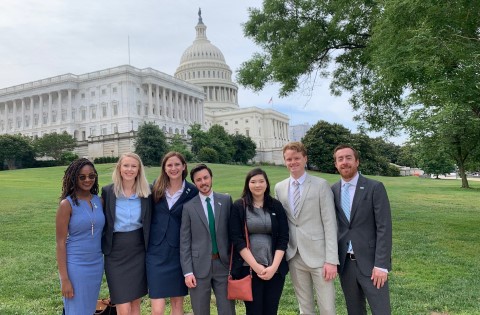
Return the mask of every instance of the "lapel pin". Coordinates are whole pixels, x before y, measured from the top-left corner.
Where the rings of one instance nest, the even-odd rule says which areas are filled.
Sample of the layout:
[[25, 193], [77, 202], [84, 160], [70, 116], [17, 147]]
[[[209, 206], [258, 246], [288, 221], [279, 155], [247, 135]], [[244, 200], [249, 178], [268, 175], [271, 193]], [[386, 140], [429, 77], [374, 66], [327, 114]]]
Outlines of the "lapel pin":
[[362, 186], [360, 186], [360, 189], [363, 190], [365, 188]]
[[219, 206], [223, 205], [219, 202], [217, 202]]

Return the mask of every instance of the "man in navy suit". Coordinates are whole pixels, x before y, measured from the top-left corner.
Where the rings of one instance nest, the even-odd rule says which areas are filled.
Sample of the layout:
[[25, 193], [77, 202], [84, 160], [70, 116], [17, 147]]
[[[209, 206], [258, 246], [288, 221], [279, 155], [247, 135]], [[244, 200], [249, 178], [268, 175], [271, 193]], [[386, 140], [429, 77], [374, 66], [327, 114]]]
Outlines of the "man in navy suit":
[[349, 315], [366, 315], [366, 298], [374, 315], [386, 315], [391, 314], [388, 282], [388, 272], [391, 268], [392, 232], [391, 212], [388, 198], [384, 185], [380, 182], [366, 178], [358, 173], [359, 159], [358, 153], [353, 147], [346, 145], [340, 145], [335, 148], [333, 155], [336, 167], [342, 178], [332, 186], [336, 211], [338, 228], [339, 274]]

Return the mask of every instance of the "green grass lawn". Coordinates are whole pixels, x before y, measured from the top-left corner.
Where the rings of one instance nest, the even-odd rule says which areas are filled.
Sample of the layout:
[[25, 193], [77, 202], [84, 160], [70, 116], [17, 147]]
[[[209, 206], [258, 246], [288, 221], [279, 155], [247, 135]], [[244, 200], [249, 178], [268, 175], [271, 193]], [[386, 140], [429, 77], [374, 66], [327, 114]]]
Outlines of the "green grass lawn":
[[[433, 180], [414, 177], [377, 178], [385, 183], [391, 201], [393, 221], [393, 270], [390, 275], [390, 283], [393, 314], [430, 314], [434, 312], [449, 314], [480, 314], [480, 252], [479, 248], [480, 234], [480, 182], [471, 182], [472, 189], [460, 189], [460, 182], [455, 180]], [[0, 172], [0, 314], [60, 314], [62, 306], [55, 257], [55, 215], [60, 193], [61, 181], [65, 167], [6, 171]], [[218, 165], [211, 164], [214, 174], [214, 189], [219, 192], [230, 193], [234, 199], [240, 196], [246, 174], [250, 167]], [[288, 279], [282, 296], [279, 314], [299, 314], [291, 283]], [[289, 175], [285, 167], [265, 166], [273, 189], [274, 184]], [[110, 183], [113, 164], [97, 165], [101, 186]], [[343, 298], [337, 278], [337, 314], [346, 314]], [[148, 168], [147, 173], [150, 183], [159, 174], [159, 168]], [[331, 183], [339, 179], [338, 175], [311, 173], [325, 178]], [[142, 304], [142, 314], [149, 314], [148, 298]], [[243, 303], [237, 303], [237, 314], [244, 314]], [[102, 294], [108, 296], [105, 283], [102, 287]], [[187, 300], [185, 304], [185, 311], [192, 311]]]

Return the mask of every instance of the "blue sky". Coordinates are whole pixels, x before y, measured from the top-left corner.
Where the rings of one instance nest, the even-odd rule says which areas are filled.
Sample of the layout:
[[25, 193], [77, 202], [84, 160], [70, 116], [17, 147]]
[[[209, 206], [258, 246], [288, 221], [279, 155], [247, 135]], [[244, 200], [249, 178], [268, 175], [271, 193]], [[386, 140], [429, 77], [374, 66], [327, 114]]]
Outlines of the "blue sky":
[[[152, 68], [173, 75], [179, 64], [182, 53], [195, 39], [195, 26], [198, 20], [198, 7], [202, 8], [203, 21], [207, 26], [207, 35], [210, 41], [222, 51], [228, 64], [234, 72], [259, 49], [250, 39], [244, 37], [241, 25], [248, 20], [248, 7], [261, 7], [262, 0], [227, 1], [223, 0], [147, 0], [86, 0], [78, 1], [50, 0], [46, 1], [30, 0], [1, 0], [0, 5], [0, 88], [11, 86], [67, 73], [82, 74], [129, 63], [128, 37], [130, 41], [130, 65], [140, 68]], [[298, 91], [285, 98], [278, 98], [279, 85], [271, 84], [258, 94], [239, 86], [239, 102], [241, 107], [255, 106], [275, 109], [289, 115], [291, 125], [306, 123], [315, 124], [318, 120], [339, 123], [355, 132], [357, 124], [351, 119], [354, 115], [346, 97], [332, 97], [329, 92], [329, 80], [318, 80], [310, 96]], [[390, 139], [397, 143], [403, 142], [404, 138]]]

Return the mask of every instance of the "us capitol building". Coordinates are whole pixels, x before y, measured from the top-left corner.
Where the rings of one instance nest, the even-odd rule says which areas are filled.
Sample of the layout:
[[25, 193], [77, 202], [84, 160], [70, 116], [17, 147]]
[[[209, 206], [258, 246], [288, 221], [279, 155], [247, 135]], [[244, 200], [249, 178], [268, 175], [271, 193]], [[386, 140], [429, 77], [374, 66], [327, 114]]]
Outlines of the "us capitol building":
[[151, 68], [139, 69], [129, 65], [125, 65], [80, 75], [66, 74], [0, 89], [0, 134], [21, 134], [33, 137], [40, 137], [47, 133], [61, 133], [65, 131], [74, 136], [77, 141], [76, 153], [80, 156], [87, 157], [91, 159], [104, 156], [118, 156], [123, 153], [134, 150], [134, 139], [139, 126], [147, 122], [152, 122], [160, 127], [168, 138], [176, 134], [187, 137], [187, 131], [192, 124], [199, 123], [205, 131], [215, 124], [223, 126], [228, 133], [249, 136], [257, 145], [256, 161], [269, 162], [279, 164], [283, 163], [282, 148], [288, 141], [289, 117], [272, 109], [263, 109], [255, 107], [239, 107], [238, 98], [238, 87], [232, 80], [232, 71], [227, 64], [221, 51], [208, 40], [205, 27], [199, 10], [199, 18], [196, 28], [196, 37], [192, 45], [185, 50], [174, 76], [169, 75]]

